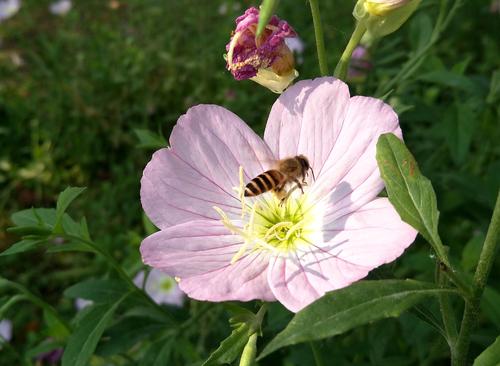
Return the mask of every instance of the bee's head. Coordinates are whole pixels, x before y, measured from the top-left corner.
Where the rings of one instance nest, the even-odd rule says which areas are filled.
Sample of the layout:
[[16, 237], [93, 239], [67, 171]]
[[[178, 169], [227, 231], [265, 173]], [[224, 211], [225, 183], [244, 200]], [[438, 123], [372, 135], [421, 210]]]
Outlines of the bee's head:
[[303, 155], [298, 155], [297, 158], [299, 161], [304, 171], [305, 172], [306, 172], [310, 169], [310, 165], [308, 159]]

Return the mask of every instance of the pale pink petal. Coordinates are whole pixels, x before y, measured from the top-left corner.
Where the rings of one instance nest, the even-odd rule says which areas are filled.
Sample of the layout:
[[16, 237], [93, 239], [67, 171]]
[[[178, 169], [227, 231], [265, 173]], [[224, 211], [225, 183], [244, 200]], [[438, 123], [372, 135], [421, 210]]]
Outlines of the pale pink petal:
[[256, 252], [247, 255], [233, 264], [226, 263], [226, 266], [217, 270], [200, 275], [181, 279], [180, 284], [180, 288], [190, 297], [198, 300], [217, 301], [229, 301], [233, 300], [242, 301], [248, 301], [257, 299], [267, 301], [275, 301], [276, 299], [268, 285], [267, 278], [267, 274], [269, 263], [269, 259], [267, 254], [262, 252]]
[[349, 108], [340, 133], [332, 150], [322, 169], [317, 172], [317, 180], [311, 189], [313, 194], [326, 201], [327, 220], [331, 221], [344, 214], [355, 210], [375, 198], [383, 188], [383, 182], [380, 177], [376, 159], [376, 144], [381, 134], [391, 132], [402, 138], [397, 115], [390, 106], [377, 99], [368, 97], [352, 97], [349, 102]]
[[308, 158], [315, 172], [319, 171], [328, 157], [341, 131], [348, 105], [350, 95], [347, 85], [340, 80], [330, 77], [325, 77], [298, 82], [283, 93], [273, 105], [266, 127], [264, 138], [276, 157], [283, 158], [303, 154]]
[[292, 311], [298, 311], [320, 297], [327, 292], [344, 287], [366, 276], [369, 271], [383, 264], [391, 262], [401, 255], [406, 248], [414, 241], [417, 233], [414, 229], [402, 221], [393, 207], [386, 198], [379, 198], [367, 204], [356, 212], [347, 215], [324, 227], [325, 243], [314, 243], [297, 251], [295, 258], [291, 257], [286, 260], [279, 258], [271, 262], [270, 270], [268, 276], [270, 286], [276, 298]]
[[236, 212], [240, 206], [233, 188], [239, 186], [238, 172], [241, 165], [244, 169], [245, 179], [250, 180], [271, 166], [274, 157], [268, 147], [241, 119], [231, 112], [221, 107], [212, 105], [199, 105], [188, 110], [186, 114], [180, 117], [170, 137], [171, 148], [157, 151], [145, 169], [141, 183], [141, 202], [146, 213], [153, 223], [161, 229], [180, 223], [198, 219], [219, 219], [218, 214], [211, 208], [215, 205], [228, 212]]
[[267, 255], [263, 253], [245, 254], [235, 263], [231, 265], [231, 260], [244, 243], [240, 235], [233, 235], [224, 227], [220, 221], [210, 220], [199, 220], [177, 225], [153, 234], [144, 240], [141, 246], [142, 259], [144, 263], [160, 269], [169, 275], [181, 278], [180, 288], [193, 299], [214, 301], [237, 300], [245, 301], [253, 299], [273, 300], [274, 298], [267, 284], [266, 273], [268, 262]]

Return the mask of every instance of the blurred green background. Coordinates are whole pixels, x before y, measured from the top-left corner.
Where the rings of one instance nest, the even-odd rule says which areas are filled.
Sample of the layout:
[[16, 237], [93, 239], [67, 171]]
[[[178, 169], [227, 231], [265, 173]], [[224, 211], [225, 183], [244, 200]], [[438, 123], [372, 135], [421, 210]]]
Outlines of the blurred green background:
[[[226, 70], [222, 56], [236, 17], [256, 1], [141, 0], [74, 0], [72, 10], [63, 17], [48, 12], [49, 0], [24, 0], [20, 12], [0, 25], [0, 252], [19, 239], [6, 231], [12, 212], [28, 207], [53, 207], [58, 193], [68, 186], [87, 186], [87, 191], [70, 209], [77, 217], [85, 214], [93, 238], [112, 253], [131, 274], [141, 267], [138, 248], [145, 234], [139, 196], [139, 178], [155, 147], [166, 142], [176, 119], [194, 104], [213, 103], [228, 107], [261, 134], [276, 95], [250, 81], [236, 82]], [[440, 231], [454, 262], [469, 274], [474, 269], [500, 183], [500, 12], [492, 12], [490, 0], [465, 2], [416, 70], [395, 88], [387, 100], [398, 110], [405, 140], [436, 189], [441, 216]], [[382, 321], [321, 343], [321, 350], [337, 365], [446, 365], [447, 347], [432, 328], [409, 313], [398, 319]], [[75, 312], [72, 302], [61, 294], [65, 288], [85, 278], [103, 276], [109, 269], [104, 259], [81, 253], [44, 254], [40, 251], [0, 258], [1, 276], [20, 282], [45, 299], [69, 319]], [[428, 40], [441, 2], [425, 0], [404, 28], [379, 42], [372, 51], [374, 66], [365, 83], [352, 85], [351, 94], [375, 95]], [[230, 331], [225, 310], [216, 304], [211, 312], [201, 317], [196, 329], [181, 338], [170, 364], [183, 365], [200, 363]], [[0, 350], [0, 364], [11, 365], [23, 354], [50, 335], [37, 308], [27, 305], [7, 314], [14, 321], [14, 337], [9, 347]], [[328, 61], [332, 72], [353, 28], [352, 1], [319, 1], [325, 30]], [[308, 2], [295, 0], [280, 2], [278, 14], [289, 21], [305, 43], [304, 62], [298, 66], [301, 80], [319, 76]], [[433, 279], [434, 265], [429, 246], [421, 238], [399, 260], [374, 272], [371, 277]], [[500, 271], [497, 258], [472, 346], [473, 356], [492, 342], [500, 330]], [[262, 365], [303, 365], [313, 363], [310, 348], [306, 345], [287, 348], [263, 360]], [[290, 315], [278, 304], [272, 307], [264, 335], [265, 341], [282, 328]], [[146, 337], [131, 355], [109, 357], [108, 362], [127, 365], [140, 358], [140, 347], [152, 341]], [[199, 304], [193, 302], [186, 305], [181, 316], [187, 317]], [[461, 310], [461, 302], [456, 302], [457, 315]]]

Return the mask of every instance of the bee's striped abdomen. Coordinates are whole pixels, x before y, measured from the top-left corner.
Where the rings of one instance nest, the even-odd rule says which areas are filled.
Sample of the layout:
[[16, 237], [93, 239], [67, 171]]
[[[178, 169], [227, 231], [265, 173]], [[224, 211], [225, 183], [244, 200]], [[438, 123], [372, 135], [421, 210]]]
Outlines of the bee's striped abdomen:
[[268, 170], [251, 180], [246, 186], [244, 195], [248, 197], [256, 196], [269, 191], [276, 188], [285, 178], [283, 174], [277, 170]]

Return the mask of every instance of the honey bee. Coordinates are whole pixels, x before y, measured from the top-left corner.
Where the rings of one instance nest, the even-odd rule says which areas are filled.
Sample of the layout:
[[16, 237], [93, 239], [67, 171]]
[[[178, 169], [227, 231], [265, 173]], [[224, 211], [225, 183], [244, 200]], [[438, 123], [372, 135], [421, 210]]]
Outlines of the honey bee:
[[[257, 196], [266, 192], [271, 191], [283, 202], [287, 199], [294, 190], [299, 188], [303, 194], [303, 185], [307, 184], [305, 180], [310, 169], [314, 180], [314, 173], [308, 159], [303, 155], [298, 155], [298, 156], [286, 158], [278, 161], [275, 169], [267, 170], [251, 180], [245, 187], [244, 196], [249, 197]], [[289, 183], [295, 183], [295, 186], [287, 191], [286, 192], [285, 187]]]

